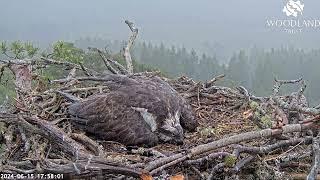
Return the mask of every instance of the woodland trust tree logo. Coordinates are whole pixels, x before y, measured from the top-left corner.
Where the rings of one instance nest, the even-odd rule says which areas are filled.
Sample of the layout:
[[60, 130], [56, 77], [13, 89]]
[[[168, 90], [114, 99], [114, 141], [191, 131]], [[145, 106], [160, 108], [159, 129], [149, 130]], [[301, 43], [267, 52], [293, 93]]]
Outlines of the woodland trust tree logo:
[[284, 6], [282, 10], [282, 12], [286, 15], [287, 19], [267, 19], [267, 20], [266, 24], [268, 28], [277, 29], [278, 29], [287, 33], [292, 34], [302, 33], [304, 29], [311, 29], [320, 30], [320, 20], [318, 19], [302, 19], [305, 5], [302, 1], [303, 0], [286, 0], [286, 4]]
[[287, 16], [292, 16], [297, 17], [298, 15], [298, 13], [302, 15], [302, 13], [304, 8], [304, 4], [301, 3], [300, 0], [296, 1], [296, 2], [293, 0], [289, 0], [285, 6], [284, 5], [283, 12], [285, 12]]

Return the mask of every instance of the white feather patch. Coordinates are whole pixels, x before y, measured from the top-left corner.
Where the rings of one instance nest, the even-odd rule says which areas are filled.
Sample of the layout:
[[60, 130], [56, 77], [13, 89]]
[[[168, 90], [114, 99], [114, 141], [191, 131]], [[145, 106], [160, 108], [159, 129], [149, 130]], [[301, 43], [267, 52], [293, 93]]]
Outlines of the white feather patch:
[[150, 127], [152, 132], [156, 131], [157, 129], [156, 116], [148, 112], [148, 110], [144, 108], [134, 107], [131, 108], [139, 112], [140, 112], [140, 113], [144, 120]]

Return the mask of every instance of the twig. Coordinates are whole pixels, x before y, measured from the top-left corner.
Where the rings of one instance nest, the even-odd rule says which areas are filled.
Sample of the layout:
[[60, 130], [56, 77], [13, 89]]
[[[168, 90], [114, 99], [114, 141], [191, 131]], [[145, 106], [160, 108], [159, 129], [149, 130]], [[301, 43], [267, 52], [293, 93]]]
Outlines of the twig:
[[313, 139], [313, 156], [314, 156], [313, 160], [313, 164], [311, 169], [307, 177], [307, 180], [313, 180], [317, 179], [318, 172], [320, 167], [320, 134], [318, 134], [318, 136]]
[[216, 152], [218, 153], [213, 153], [201, 158], [199, 158], [195, 160], [187, 160], [185, 163], [187, 164], [194, 165], [196, 164], [201, 166], [202, 165], [213, 160], [225, 158], [223, 157], [231, 155], [230, 153], [226, 152]]
[[28, 152], [30, 148], [30, 144], [29, 139], [27, 139], [26, 135], [23, 128], [20, 126], [18, 126], [19, 131], [21, 136], [22, 141], [24, 142], [24, 152], [27, 153]]
[[139, 154], [149, 156], [151, 155], [157, 157], [155, 158], [168, 157], [162, 153], [158, 151], [153, 148], [139, 148], [137, 149], [132, 149], [131, 152], [135, 154]]
[[91, 159], [91, 161], [88, 159], [85, 160], [80, 160], [76, 162], [69, 162], [66, 164], [58, 164], [55, 162], [51, 160], [44, 160], [42, 167], [45, 171], [47, 171], [57, 173], [69, 174], [78, 176], [91, 174], [89, 175], [94, 176], [96, 176], [100, 174], [104, 175], [107, 174], [121, 174], [138, 178], [144, 173], [140, 170], [138, 169], [128, 168], [130, 167], [117, 166], [109, 162], [99, 160]]
[[73, 133], [72, 132], [71, 137], [74, 139], [81, 142], [81, 143], [87, 147], [92, 151], [94, 152], [96, 156], [103, 156], [104, 154], [104, 152], [103, 147], [98, 144], [88, 137], [83, 134], [79, 134]]
[[278, 97], [273, 97], [274, 101], [281, 107], [285, 109], [288, 109], [292, 111], [296, 111], [301, 113], [313, 115], [319, 115], [320, 113], [320, 109], [305, 107], [300, 105], [290, 106], [291, 105], [287, 103]]
[[108, 89], [108, 86], [99, 86], [95, 87], [92, 87], [78, 88], [71, 89], [65, 90], [62, 92], [69, 93], [73, 93], [85, 91], [98, 90]]
[[235, 171], [233, 172], [238, 173], [241, 169], [242, 168], [247, 164], [253, 161], [256, 157], [257, 156], [250, 155], [249, 156], [244, 158], [237, 162], [235, 166], [233, 167], [232, 171]]
[[206, 177], [202, 174], [201, 173], [198, 169], [191, 165], [189, 165], [191, 169], [192, 170], [198, 175], [201, 180], [204, 180], [205, 178]]
[[276, 82], [282, 85], [285, 84], [293, 84], [301, 82], [303, 80], [302, 76], [301, 78], [293, 80], [279, 80], [275, 78], [275, 82]]
[[307, 144], [312, 142], [312, 137], [306, 137], [304, 138], [296, 138], [288, 140], [283, 140], [278, 142], [274, 144], [264, 146], [260, 147], [252, 147], [237, 145], [235, 151], [236, 156], [239, 156], [240, 153], [259, 154], [266, 154], [276, 149], [284, 147], [293, 146], [303, 143]]
[[214, 178], [214, 176], [216, 173], [217, 172], [225, 167], [225, 163], [220, 163], [218, 164], [212, 169], [210, 174], [207, 179], [209, 180], [213, 180]]
[[41, 59], [45, 64], [49, 64], [60, 65], [71, 68], [76, 68], [80, 70], [83, 70], [86, 75], [94, 76], [92, 75], [97, 74], [98, 74], [98, 73], [85, 67], [81, 64], [80, 65], [65, 61], [58, 61], [56, 60], [43, 57], [41, 57]]
[[182, 157], [180, 158], [179, 158], [171, 162], [159, 167], [155, 169], [150, 172], [151, 175], [158, 174], [156, 173], [160, 172], [166, 168], [181, 162], [185, 160], [186, 158], [187, 157]]
[[273, 96], [277, 96], [279, 92], [280, 88], [283, 84], [295, 84], [300, 82], [304, 79], [300, 78], [295, 80], [279, 80], [275, 78], [274, 80], [275, 82], [273, 90]]
[[126, 75], [124, 74], [128, 74], [128, 72], [121, 64], [114, 60], [105, 56], [105, 53], [100, 50], [101, 49], [95, 48], [90, 48], [88, 49], [93, 50], [97, 52], [98, 52], [98, 53], [103, 60], [106, 66], [111, 72], [115, 74], [120, 74], [112, 67], [114, 66], [119, 69], [120, 73]]
[[119, 74], [119, 72], [111, 66], [111, 65], [108, 60], [105, 56], [103, 52], [101, 50], [97, 49], [97, 51], [99, 55], [103, 61], [105, 65], [110, 72], [114, 74]]
[[89, 76], [93, 76], [93, 74], [89, 72], [87, 68], [85, 68], [82, 62], [79, 62], [79, 64], [82, 70], [85, 74], [85, 75]]
[[304, 80], [301, 81], [302, 85], [298, 93], [298, 97], [297, 95], [298, 98], [297, 98], [299, 102], [301, 98], [302, 97], [305, 90], [307, 86], [308, 85], [306, 85]]
[[[307, 114], [316, 115], [320, 114], [320, 109], [304, 107], [304, 106], [297, 104], [291, 105], [287, 103], [278, 96], [279, 90], [282, 84], [292, 84], [297, 83], [302, 81], [302, 78], [295, 80], [279, 80], [275, 79], [275, 81], [272, 98], [279, 106], [285, 109], [289, 109], [289, 110]], [[305, 88], [301, 87], [303, 88], [299, 92], [304, 91]]]
[[81, 99], [75, 96], [74, 96], [71, 94], [61, 91], [55, 91], [64, 97], [68, 100], [72, 102], [77, 102], [81, 101]]
[[207, 82], [205, 84], [206, 89], [207, 88], [213, 85], [215, 82], [220, 80], [224, 78], [225, 76], [225, 74], [220, 74], [222, 75], [219, 75], [213, 78]]

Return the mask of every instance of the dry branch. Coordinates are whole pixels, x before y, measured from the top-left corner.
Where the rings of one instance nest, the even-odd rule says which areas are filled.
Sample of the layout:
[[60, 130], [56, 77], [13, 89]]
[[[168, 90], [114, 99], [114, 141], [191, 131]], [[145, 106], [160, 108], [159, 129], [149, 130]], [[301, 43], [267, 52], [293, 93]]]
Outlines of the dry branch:
[[212, 86], [215, 82], [220, 80], [226, 76], [224, 74], [220, 74], [222, 75], [219, 75], [213, 78], [207, 82], [206, 82], [205, 86], [208, 87]]
[[314, 156], [313, 160], [313, 164], [309, 174], [308, 173], [307, 180], [313, 180], [317, 179], [317, 176], [319, 172], [320, 164], [320, 135], [318, 135], [318, 136], [314, 138], [313, 143], [313, 156]]
[[60, 65], [70, 69], [75, 68], [81, 70], [83, 70], [85, 74], [89, 76], [93, 76], [99, 73], [96, 72], [96, 71], [89, 69], [85, 67], [81, 64], [76, 64], [66, 61], [58, 61], [56, 60], [43, 57], [41, 57], [41, 59], [45, 65]]
[[94, 51], [98, 52], [98, 53], [104, 62], [104, 63], [110, 72], [114, 74], [119, 74], [119, 72], [114, 68], [117, 68], [120, 72], [122, 74], [128, 74], [128, 72], [121, 64], [116, 61], [112, 59], [107, 57], [104, 52], [103, 53], [100, 49], [96, 48], [90, 48], [90, 50], [94, 50]]
[[235, 151], [236, 156], [239, 156], [240, 153], [259, 154], [267, 154], [277, 149], [285, 147], [293, 146], [297, 144], [310, 144], [312, 141], [312, 137], [307, 137], [303, 138], [300, 138], [287, 140], [283, 140], [278, 142], [274, 144], [264, 146], [260, 147], [251, 147], [238, 145], [234, 148], [236, 148], [236, 153]]
[[153, 162], [146, 166], [145, 170], [149, 171], [153, 174], [157, 173], [161, 170], [177, 164], [182, 162], [195, 156], [224, 147], [246, 141], [251, 141], [260, 138], [266, 138], [283, 134], [291, 133], [296, 132], [301, 132], [311, 128], [314, 126], [314, 123], [308, 123], [304, 124], [295, 124], [283, 126], [282, 128], [276, 129], [268, 129], [257, 131], [248, 132], [232, 136], [215, 141], [205, 144], [200, 145], [190, 149], [191, 150], [184, 153], [180, 153], [169, 157], [161, 158]]
[[131, 47], [133, 44], [138, 34], [138, 30], [134, 25], [133, 23], [127, 20], [124, 22], [127, 24], [130, 29], [132, 33], [131, 36], [130, 36], [126, 46], [124, 49], [124, 56], [126, 61], [127, 67], [127, 69], [130, 75], [131, 74], [133, 73], [133, 65], [131, 56], [130, 51]]

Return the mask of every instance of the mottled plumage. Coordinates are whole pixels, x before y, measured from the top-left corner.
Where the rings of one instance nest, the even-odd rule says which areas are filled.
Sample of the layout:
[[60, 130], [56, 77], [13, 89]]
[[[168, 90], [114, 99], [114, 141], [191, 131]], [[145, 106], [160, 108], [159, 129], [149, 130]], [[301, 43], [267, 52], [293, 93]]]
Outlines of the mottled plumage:
[[95, 134], [98, 138], [108, 140], [117, 141], [129, 145], [142, 145], [151, 146], [155, 145], [160, 141], [177, 143], [181, 143], [183, 139], [183, 128], [193, 132], [197, 126], [197, 122], [194, 117], [191, 107], [187, 103], [169, 84], [157, 77], [146, 77], [142, 76], [136, 77], [130, 77], [119, 75], [107, 75], [104, 83], [110, 88], [111, 92], [103, 94], [94, 95], [83, 101], [74, 104], [69, 107], [69, 112], [72, 116], [74, 122], [88, 132]]

